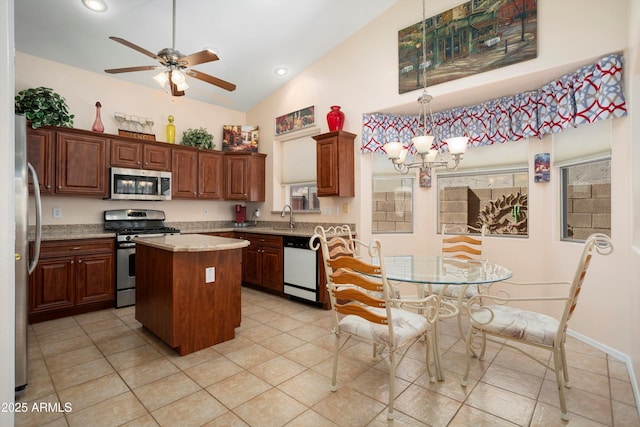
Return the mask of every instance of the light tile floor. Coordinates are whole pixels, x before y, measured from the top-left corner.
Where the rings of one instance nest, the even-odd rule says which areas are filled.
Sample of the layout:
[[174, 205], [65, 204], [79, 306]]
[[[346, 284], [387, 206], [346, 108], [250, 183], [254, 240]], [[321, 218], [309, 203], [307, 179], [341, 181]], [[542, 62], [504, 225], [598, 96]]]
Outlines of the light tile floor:
[[[31, 325], [29, 339], [29, 387], [19, 399], [33, 409], [33, 404], [50, 403], [49, 409], [15, 414], [15, 426], [290, 426], [494, 426], [640, 426], [640, 422], [626, 366], [602, 352], [571, 338], [567, 344], [572, 388], [566, 391], [571, 421], [561, 422], [554, 374], [516, 351], [490, 344], [485, 362], [473, 360], [469, 387], [465, 389], [459, 383], [465, 365], [464, 345], [453, 320], [442, 322], [441, 336], [445, 382], [429, 383], [424, 361], [424, 349], [415, 348], [401, 364], [397, 374], [396, 419], [389, 424], [386, 419], [388, 360], [372, 361], [370, 346], [352, 339], [343, 351], [339, 366], [338, 391], [329, 392], [333, 343], [329, 333], [330, 312], [248, 289], [243, 289], [242, 322], [234, 340], [182, 357], [143, 328], [135, 319], [135, 307], [107, 310]], [[536, 356], [548, 360], [549, 352], [540, 352]]]

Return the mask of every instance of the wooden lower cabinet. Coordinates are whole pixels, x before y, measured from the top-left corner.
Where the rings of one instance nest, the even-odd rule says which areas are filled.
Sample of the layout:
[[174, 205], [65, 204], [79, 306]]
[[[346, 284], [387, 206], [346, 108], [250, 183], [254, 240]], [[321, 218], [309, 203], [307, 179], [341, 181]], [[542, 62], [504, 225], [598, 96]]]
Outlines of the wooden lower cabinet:
[[33, 323], [87, 312], [112, 307], [114, 302], [114, 269], [115, 243], [113, 238], [101, 239], [50, 241], [42, 242], [39, 263], [29, 279], [29, 322]]
[[243, 284], [260, 289], [279, 294], [283, 294], [284, 269], [283, 262], [284, 258], [283, 241], [281, 236], [246, 233], [236, 233], [235, 238], [248, 240], [251, 244], [247, 247], [243, 248], [242, 258], [243, 262], [243, 269], [242, 278]]

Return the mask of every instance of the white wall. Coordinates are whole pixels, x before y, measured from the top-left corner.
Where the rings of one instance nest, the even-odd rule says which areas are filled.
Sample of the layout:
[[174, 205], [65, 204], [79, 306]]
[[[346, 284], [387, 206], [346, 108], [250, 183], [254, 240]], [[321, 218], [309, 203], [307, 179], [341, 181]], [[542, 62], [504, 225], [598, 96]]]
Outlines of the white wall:
[[[386, 13], [303, 72], [288, 84], [247, 113], [248, 122], [259, 124], [261, 129], [273, 128], [273, 117], [310, 105], [316, 105], [319, 113], [326, 113], [331, 105], [341, 105], [346, 117], [345, 130], [361, 135], [361, 118], [365, 112], [406, 110], [408, 103], [417, 114], [419, 91], [401, 95], [397, 94], [397, 31], [421, 20], [421, 2], [417, 0], [401, 0]], [[627, 52], [629, 22], [633, 23], [635, 35], [637, 18], [629, 21], [630, 0], [601, 1], [597, 0], [572, 1], [559, 0], [538, 2], [538, 59], [431, 87], [430, 92], [434, 97], [433, 108], [437, 111], [455, 106], [467, 105], [537, 88], [549, 81], [612, 52]], [[633, 227], [630, 202], [634, 198], [631, 183], [631, 116], [611, 121], [612, 156], [612, 213], [614, 253], [606, 258], [596, 258], [592, 263], [580, 304], [570, 326], [575, 331], [631, 357], [638, 367], [640, 354], [635, 333], [630, 326], [638, 324], [639, 300], [626, 297], [638, 294], [638, 270], [629, 266], [632, 260], [630, 232]], [[487, 251], [491, 258], [512, 268], [518, 280], [571, 279], [582, 245], [560, 241], [558, 174], [554, 169], [550, 184], [530, 184], [530, 235], [527, 239], [488, 238]], [[403, 235], [375, 235], [384, 242], [387, 254], [416, 253], [435, 253], [439, 244], [436, 229], [437, 192], [433, 189], [422, 189], [415, 186], [414, 233]], [[356, 215], [359, 236], [371, 239], [371, 155], [356, 155], [356, 194], [351, 212]], [[531, 168], [535, 152], [552, 152], [553, 135], [527, 142]], [[457, 0], [429, 1], [427, 15], [431, 16], [458, 4]], [[273, 180], [273, 169], [267, 168], [267, 183]], [[491, 147], [499, 158], [502, 148]], [[633, 88], [627, 88], [627, 94], [633, 94]]]

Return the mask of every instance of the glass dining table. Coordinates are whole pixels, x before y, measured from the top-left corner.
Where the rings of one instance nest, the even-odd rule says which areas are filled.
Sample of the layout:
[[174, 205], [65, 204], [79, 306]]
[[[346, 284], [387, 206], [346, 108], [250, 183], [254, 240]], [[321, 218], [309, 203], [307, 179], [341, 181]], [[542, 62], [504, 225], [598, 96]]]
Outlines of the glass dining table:
[[[433, 326], [434, 355], [437, 378], [440, 382], [444, 379], [441, 367], [441, 361], [438, 326], [439, 320], [460, 315], [463, 305], [463, 297], [469, 285], [482, 285], [509, 279], [512, 275], [512, 270], [487, 260], [469, 260], [436, 256], [418, 256], [408, 255], [384, 257], [387, 277], [388, 281], [408, 283], [418, 285], [416, 294], [419, 299], [428, 294], [436, 294], [436, 306], [431, 308], [426, 314]], [[462, 287], [456, 294], [461, 296], [454, 301], [445, 297], [449, 286]]]

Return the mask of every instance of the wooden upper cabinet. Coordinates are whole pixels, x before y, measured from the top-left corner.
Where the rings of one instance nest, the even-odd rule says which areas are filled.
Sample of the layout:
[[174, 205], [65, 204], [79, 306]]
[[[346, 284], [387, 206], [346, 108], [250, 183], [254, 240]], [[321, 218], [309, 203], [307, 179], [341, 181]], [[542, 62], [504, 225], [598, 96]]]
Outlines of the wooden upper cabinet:
[[138, 169], [144, 169], [164, 171], [171, 171], [172, 165], [172, 158], [171, 147], [164, 143], [145, 143], [115, 139], [111, 139], [111, 166]]
[[198, 198], [218, 200], [223, 198], [223, 156], [222, 152], [208, 151], [198, 151]]
[[[34, 168], [38, 177], [40, 192], [42, 194], [50, 194], [54, 192], [53, 174], [54, 156], [54, 145], [55, 131], [47, 128], [40, 128], [34, 129], [28, 126], [27, 131], [27, 158]], [[33, 183], [31, 177], [29, 179], [29, 190], [33, 193]]]
[[197, 151], [189, 147], [174, 147], [172, 150], [172, 198], [187, 198], [192, 199], [197, 198], [198, 162], [198, 155]]
[[107, 138], [86, 133], [69, 132], [58, 130], [56, 134], [56, 193], [62, 194], [106, 197], [108, 193], [107, 154]]
[[316, 140], [317, 154], [317, 178], [318, 196], [355, 197], [354, 172], [354, 143], [356, 135], [343, 131], [335, 131], [319, 135], [312, 137]]
[[224, 196], [225, 200], [259, 201], [265, 201], [265, 154], [250, 152], [224, 152]]

